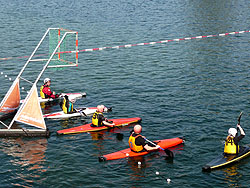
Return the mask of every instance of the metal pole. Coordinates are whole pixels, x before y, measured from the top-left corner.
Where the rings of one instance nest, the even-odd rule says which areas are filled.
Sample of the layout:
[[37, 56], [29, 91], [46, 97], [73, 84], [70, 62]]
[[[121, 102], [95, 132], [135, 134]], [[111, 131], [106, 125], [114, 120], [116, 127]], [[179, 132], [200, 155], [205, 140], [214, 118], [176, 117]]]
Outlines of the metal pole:
[[41, 44], [46, 36], [50, 29], [49, 27], [46, 32], [43, 36], [39, 43], [38, 44], [29, 58], [23, 67], [21, 71], [20, 71], [18, 76], [17, 77], [17, 78], [20, 77], [26, 67], [29, 63], [32, 58]]
[[51, 55], [49, 59], [45, 65], [43, 69], [38, 76], [35, 82], [33, 83], [36, 84], [37, 83], [44, 72], [48, 66], [52, 58], [56, 52], [57, 50], [60, 46], [62, 42], [66, 36], [67, 34], [72, 33], [76, 33], [74, 32], [66, 32], [63, 36], [62, 38], [55, 49]]

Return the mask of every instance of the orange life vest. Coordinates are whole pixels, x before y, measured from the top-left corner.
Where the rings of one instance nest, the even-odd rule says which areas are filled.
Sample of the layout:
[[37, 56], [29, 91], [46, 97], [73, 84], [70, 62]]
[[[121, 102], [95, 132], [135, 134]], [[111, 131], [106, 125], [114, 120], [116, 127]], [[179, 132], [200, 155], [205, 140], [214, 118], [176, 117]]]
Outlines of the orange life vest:
[[133, 135], [133, 132], [129, 138], [128, 142], [131, 150], [135, 152], [139, 152], [143, 150], [144, 148], [142, 145], [138, 146], [135, 144], [135, 140], [138, 136], [142, 136], [140, 135], [138, 135], [134, 137], [135, 136], [131, 136]]

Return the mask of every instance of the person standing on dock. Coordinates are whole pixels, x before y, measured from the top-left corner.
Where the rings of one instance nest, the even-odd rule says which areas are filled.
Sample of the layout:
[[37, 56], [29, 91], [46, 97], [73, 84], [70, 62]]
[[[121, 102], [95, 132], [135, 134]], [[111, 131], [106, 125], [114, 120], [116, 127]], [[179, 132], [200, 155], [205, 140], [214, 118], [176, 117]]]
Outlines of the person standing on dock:
[[90, 126], [97, 127], [105, 126], [110, 127], [114, 127], [115, 125], [112, 121], [112, 123], [107, 120], [107, 118], [105, 118], [103, 114], [104, 110], [106, 107], [103, 105], [98, 105], [97, 107], [97, 111], [93, 114], [92, 121], [92, 125]]
[[40, 94], [41, 98], [45, 99], [48, 98], [52, 98], [54, 99], [59, 97], [60, 96], [53, 91], [53, 93], [50, 88], [51, 82], [50, 78], [45, 78], [44, 81], [44, 86], [43, 84], [40, 88]]
[[[228, 155], [233, 154], [238, 154], [240, 149], [239, 144], [240, 141], [243, 137], [244, 139], [245, 133], [243, 129], [238, 122], [237, 126], [237, 129], [236, 128], [230, 128], [228, 131], [228, 135], [225, 142], [224, 153], [224, 154]], [[237, 131], [238, 130], [236, 129], [240, 130], [240, 136], [237, 136]]]
[[138, 125], [135, 125], [133, 130], [129, 138], [129, 144], [130, 148], [133, 152], [137, 152], [137, 153], [139, 152], [155, 150], [159, 149], [160, 147], [159, 145], [153, 146], [151, 146], [147, 143], [146, 142], [145, 137], [141, 135], [140, 134], [142, 130], [142, 129], [141, 125], [137, 124]]

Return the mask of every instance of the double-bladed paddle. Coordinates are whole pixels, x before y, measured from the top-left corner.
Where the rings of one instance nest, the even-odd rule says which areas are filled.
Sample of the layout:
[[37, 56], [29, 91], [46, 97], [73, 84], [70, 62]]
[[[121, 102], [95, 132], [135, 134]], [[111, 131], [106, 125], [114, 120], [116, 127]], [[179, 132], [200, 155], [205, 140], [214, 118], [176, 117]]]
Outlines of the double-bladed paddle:
[[[164, 151], [169, 158], [172, 159], [174, 158], [174, 155], [172, 151], [168, 149], [165, 149], [161, 147], [158, 147], [163, 151]], [[156, 146], [158, 145], [153, 142], [145, 138], [144, 137], [145, 140], [155, 146]]]
[[240, 120], [243, 113], [244, 112], [241, 112], [238, 118], [238, 123], [240, 126]]
[[[238, 118], [238, 125], [241, 125], [240, 124], [240, 120], [243, 112], [241, 112]], [[237, 125], [237, 131], [238, 133], [239, 129]]]

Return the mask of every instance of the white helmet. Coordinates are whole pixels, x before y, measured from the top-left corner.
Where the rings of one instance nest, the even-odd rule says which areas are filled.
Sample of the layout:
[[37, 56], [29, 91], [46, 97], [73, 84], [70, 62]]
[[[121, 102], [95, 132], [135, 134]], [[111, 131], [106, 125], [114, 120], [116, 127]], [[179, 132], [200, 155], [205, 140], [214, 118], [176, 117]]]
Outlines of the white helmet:
[[50, 78], [45, 78], [44, 80], [44, 84], [46, 84], [49, 80], [50, 82]]
[[68, 98], [70, 102], [71, 101], [73, 103], [77, 102], [76, 101], [76, 100], [74, 96], [70, 95]]
[[233, 136], [234, 138], [236, 136], [237, 132], [236, 128], [231, 128], [228, 130], [228, 134]]
[[105, 106], [103, 105], [98, 105], [97, 108], [98, 112], [104, 112]]

